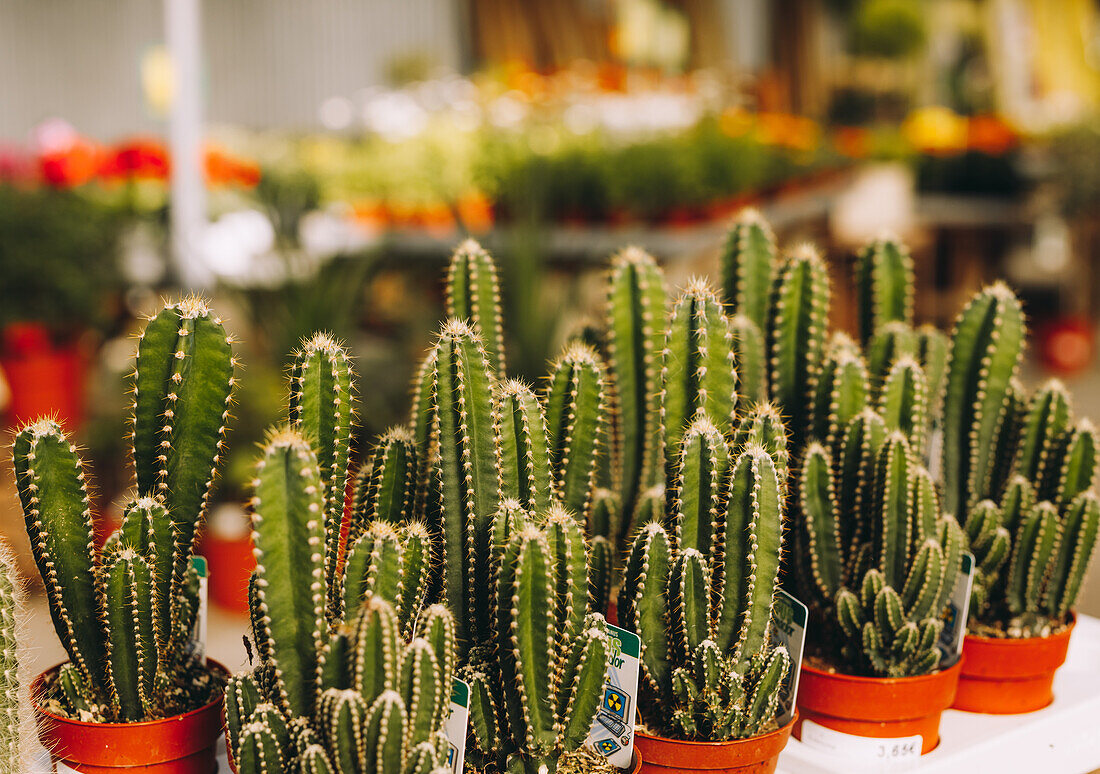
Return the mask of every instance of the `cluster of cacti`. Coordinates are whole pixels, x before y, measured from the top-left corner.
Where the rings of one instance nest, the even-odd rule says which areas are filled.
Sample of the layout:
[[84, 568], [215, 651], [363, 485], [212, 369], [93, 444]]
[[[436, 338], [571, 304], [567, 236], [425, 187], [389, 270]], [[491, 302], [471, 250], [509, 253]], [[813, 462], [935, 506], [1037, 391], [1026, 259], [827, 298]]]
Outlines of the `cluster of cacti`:
[[354, 414], [354, 372], [344, 347], [321, 333], [307, 340], [292, 359], [288, 425], [271, 431], [257, 465], [251, 509], [257, 567], [250, 585], [253, 638], [259, 662], [251, 672], [233, 677], [227, 690], [227, 717], [233, 757], [241, 774], [268, 772], [427, 774], [446, 770], [450, 749], [441, 729], [448, 716], [455, 664], [454, 620], [444, 607], [427, 605], [433, 574], [433, 540], [426, 525], [411, 514], [415, 458], [409, 432], [395, 429], [384, 435], [356, 479], [344, 552], [340, 548]]
[[[756, 321], [746, 315], [731, 320], [716, 293], [700, 280], [692, 280], [667, 311], [664, 335], [658, 345], [652, 330], [663, 311], [663, 278], [652, 259], [634, 248], [615, 257], [609, 292], [609, 363], [623, 431], [623, 458], [641, 461], [639, 474], [622, 489], [624, 509], [637, 529], [626, 565], [618, 603], [622, 625], [640, 636], [642, 643], [643, 693], [642, 714], [651, 729], [679, 738], [717, 741], [752, 736], [772, 722], [789, 662], [786, 650], [769, 646], [770, 618], [778, 581], [787, 454], [785, 432], [770, 404], [755, 405], [765, 382], [763, 340]], [[748, 265], [726, 277], [737, 293], [759, 302], [759, 318], [766, 316], [771, 277], [756, 275], [770, 259], [770, 234], [755, 221], [728, 242], [727, 251]], [[755, 392], [747, 399], [738, 395], [739, 376]], [[643, 277], [648, 307], [641, 311], [639, 277]], [[634, 397], [631, 411], [624, 410], [624, 394]]]
[[951, 342], [943, 407], [943, 473], [945, 498], [959, 513], [978, 565], [971, 605], [976, 619], [994, 631], [1016, 636], [1042, 635], [1064, 622], [1078, 594], [1100, 527], [1100, 503], [1092, 489], [1096, 474], [1098, 437], [1091, 421], [1075, 421], [1067, 392], [1057, 380], [1041, 386], [1028, 399], [1016, 379], [1026, 334], [1022, 308], [1010, 288], [997, 283], [976, 294], [957, 319]]
[[20, 683], [20, 660], [19, 629], [22, 600], [22, 590], [13, 554], [5, 542], [0, 541], [0, 770], [13, 773], [27, 770], [30, 765], [30, 755], [31, 747], [26, 722], [24, 692]]
[[124, 511], [123, 524], [100, 551], [96, 551], [84, 464], [58, 423], [43, 418], [20, 429], [13, 444], [16, 479], [33, 553], [44, 583], [54, 626], [70, 660], [60, 671], [50, 696], [59, 710], [84, 720], [128, 722], [162, 717], [206, 703], [221, 684], [198, 660], [192, 638], [198, 607], [198, 578], [190, 562], [199, 525], [204, 517], [217, 468], [224, 453], [224, 437], [234, 383], [232, 344], [220, 322], [202, 300], [190, 298], [169, 305], [148, 321], [141, 336], [133, 379], [132, 449], [137, 492]]

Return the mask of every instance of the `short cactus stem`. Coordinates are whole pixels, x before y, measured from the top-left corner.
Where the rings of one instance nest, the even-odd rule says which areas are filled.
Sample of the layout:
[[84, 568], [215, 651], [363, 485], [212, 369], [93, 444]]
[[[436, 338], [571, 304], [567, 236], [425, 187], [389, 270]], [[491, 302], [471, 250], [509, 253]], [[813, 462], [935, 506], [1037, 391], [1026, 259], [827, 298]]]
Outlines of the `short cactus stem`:
[[885, 324], [896, 321], [908, 325], [912, 324], [914, 300], [914, 273], [913, 262], [905, 245], [891, 235], [883, 235], [871, 241], [857, 253], [855, 268], [856, 293], [859, 311], [859, 329], [861, 340], [866, 343]]
[[776, 246], [774, 233], [756, 209], [745, 209], [737, 215], [727, 233], [721, 256], [721, 266], [723, 299], [731, 313], [743, 315], [755, 325], [758, 330], [763, 330], [768, 324], [771, 286], [776, 269]]
[[492, 257], [474, 239], [468, 239], [457, 247], [452, 257], [446, 281], [446, 314], [450, 318], [468, 321], [482, 340], [490, 368], [496, 375], [503, 376], [505, 372], [504, 330], [497, 270]]

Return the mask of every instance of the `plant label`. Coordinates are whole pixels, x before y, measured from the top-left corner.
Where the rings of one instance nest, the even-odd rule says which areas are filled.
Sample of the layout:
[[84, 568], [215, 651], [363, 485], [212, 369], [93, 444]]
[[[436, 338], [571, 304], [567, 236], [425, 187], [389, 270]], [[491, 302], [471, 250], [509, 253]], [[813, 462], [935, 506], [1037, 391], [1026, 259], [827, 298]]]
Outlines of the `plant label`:
[[194, 636], [197, 654], [205, 664], [206, 658], [208, 622], [208, 586], [209, 576], [208, 565], [205, 557], [196, 555], [191, 557], [191, 565], [195, 570], [199, 579], [199, 588], [198, 592], [199, 608], [196, 617]]
[[803, 720], [801, 732], [801, 741], [808, 746], [840, 756], [860, 761], [866, 765], [868, 771], [889, 772], [916, 770], [920, 760], [923, 739], [920, 735], [898, 738], [874, 738], [851, 735], [830, 729], [808, 720]]
[[939, 428], [935, 428], [930, 435], [926, 460], [928, 471], [936, 481], [940, 481], [942, 465], [943, 430]]
[[791, 666], [780, 692], [778, 722], [781, 727], [793, 718], [795, 709], [808, 617], [808, 608], [796, 598], [781, 589], [776, 599], [774, 608], [772, 636], [772, 644], [785, 646], [790, 656]]
[[607, 628], [610, 636], [611, 655], [599, 708], [585, 745], [619, 768], [629, 768], [632, 762], [640, 663], [640, 638], [635, 634], [609, 624]]
[[971, 553], [967, 552], [962, 555], [962, 560], [947, 607], [947, 612], [944, 619], [944, 626], [940, 636], [939, 646], [943, 654], [943, 666], [951, 666], [957, 661], [962, 651], [963, 641], [968, 617], [972, 586], [974, 579], [975, 558]]
[[463, 770], [466, 745], [468, 733], [468, 725], [470, 694], [469, 685], [463, 680], [455, 678], [453, 682], [452, 692], [450, 700], [450, 712], [445, 725], [445, 734], [449, 742], [448, 765], [452, 774], [460, 774]]

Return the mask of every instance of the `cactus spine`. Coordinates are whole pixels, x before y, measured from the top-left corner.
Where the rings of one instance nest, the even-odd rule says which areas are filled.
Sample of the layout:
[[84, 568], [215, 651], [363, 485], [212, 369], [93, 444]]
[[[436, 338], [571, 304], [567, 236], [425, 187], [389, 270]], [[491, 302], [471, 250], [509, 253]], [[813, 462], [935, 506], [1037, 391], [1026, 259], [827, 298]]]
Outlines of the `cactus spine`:
[[446, 314], [450, 318], [468, 321], [481, 338], [491, 371], [496, 375], [503, 376], [506, 370], [504, 346], [504, 329], [496, 267], [490, 255], [475, 240], [469, 239], [458, 246], [452, 257], [446, 283]]
[[13, 444], [16, 481], [34, 556], [45, 585], [55, 629], [71, 661], [57, 687], [64, 705], [94, 721], [121, 722], [159, 718], [202, 705], [219, 686], [195, 659], [192, 638], [197, 606], [197, 581], [190, 563], [198, 527], [203, 519], [222, 454], [234, 380], [231, 340], [217, 318], [201, 299], [187, 298], [167, 306], [148, 321], [140, 338], [134, 374], [132, 435], [137, 497], [127, 508], [123, 525], [100, 555], [95, 551], [86, 477], [78, 452], [57, 424], [43, 418], [20, 429]]
[[20, 661], [19, 632], [22, 613], [23, 595], [13, 554], [7, 544], [0, 541], [0, 741], [0, 765], [5, 771], [16, 772], [27, 770], [30, 765], [31, 742], [27, 734], [24, 693], [19, 680]]

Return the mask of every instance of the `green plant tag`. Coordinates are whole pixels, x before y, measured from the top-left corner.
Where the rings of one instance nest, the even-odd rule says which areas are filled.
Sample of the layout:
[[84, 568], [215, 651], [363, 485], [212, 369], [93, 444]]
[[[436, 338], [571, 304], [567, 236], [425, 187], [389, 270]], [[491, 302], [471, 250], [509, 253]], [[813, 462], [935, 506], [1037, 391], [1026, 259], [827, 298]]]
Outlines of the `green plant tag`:
[[775, 602], [773, 615], [772, 642], [773, 646], [783, 645], [787, 650], [791, 660], [791, 667], [781, 688], [777, 721], [781, 727], [793, 718], [796, 704], [797, 692], [808, 619], [808, 609], [804, 604], [784, 590], [780, 589]]
[[460, 774], [463, 769], [466, 744], [468, 732], [468, 724], [470, 693], [469, 685], [463, 680], [455, 678], [453, 684], [450, 702], [450, 710], [448, 718], [445, 724], [445, 734], [449, 743], [448, 765], [453, 774]]
[[604, 691], [600, 706], [586, 742], [587, 746], [604, 757], [613, 765], [620, 768], [627, 768], [632, 764], [635, 721], [640, 663], [640, 638], [635, 634], [609, 624], [608, 631], [611, 638], [611, 656], [605, 680]]
[[968, 616], [974, 573], [975, 558], [971, 553], [967, 552], [963, 554], [959, 572], [956, 578], [944, 620], [944, 626], [938, 643], [943, 655], [941, 666], [946, 667], [953, 665], [961, 654]]
[[207, 646], [208, 616], [208, 566], [205, 556], [193, 555], [190, 561], [199, 578], [199, 590], [198, 594], [199, 604], [193, 637], [197, 647], [196, 651], [198, 655], [205, 663]]

